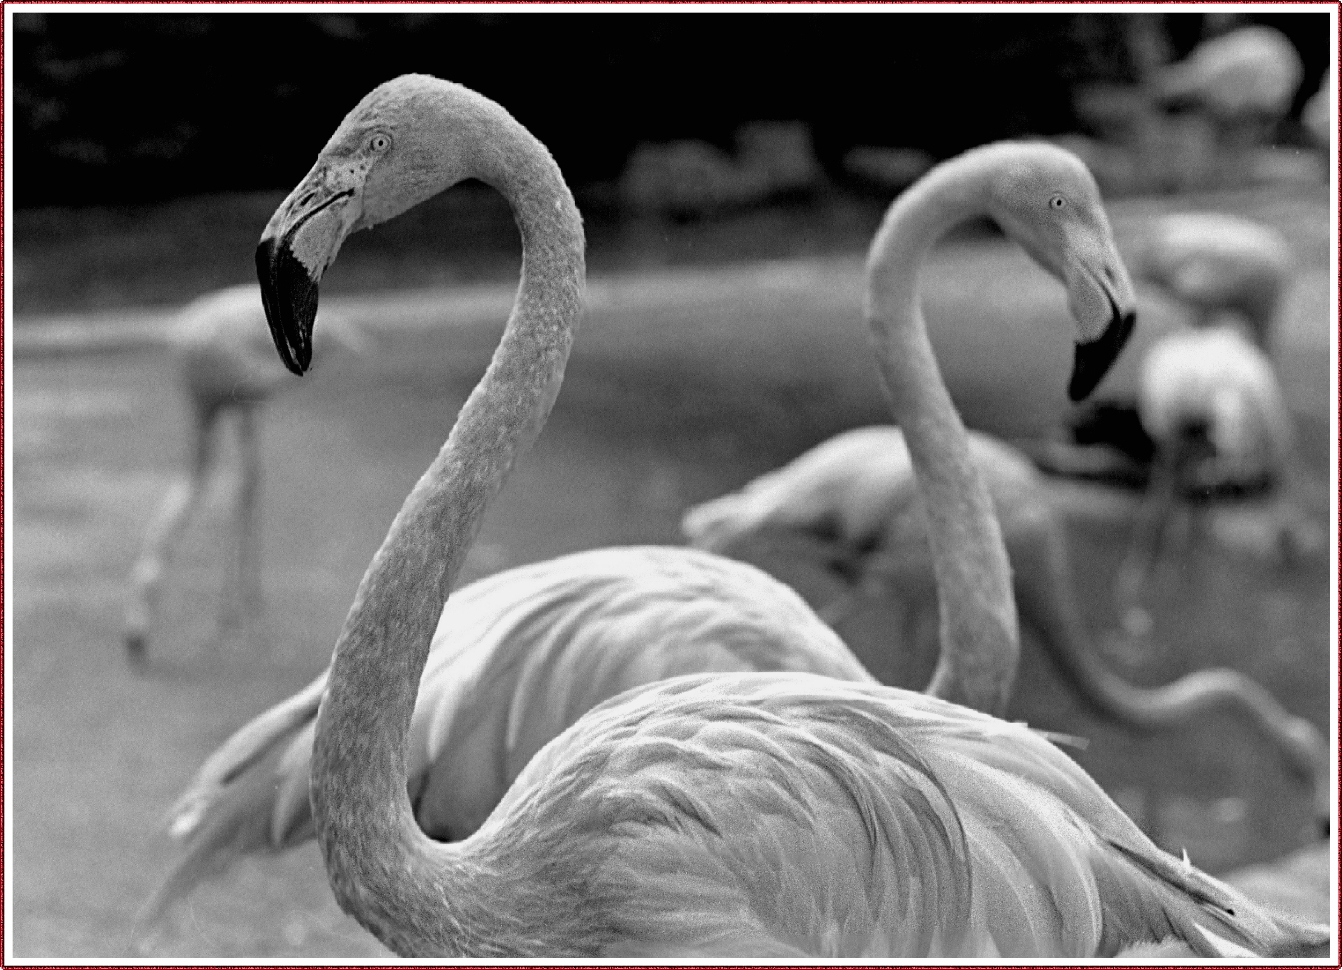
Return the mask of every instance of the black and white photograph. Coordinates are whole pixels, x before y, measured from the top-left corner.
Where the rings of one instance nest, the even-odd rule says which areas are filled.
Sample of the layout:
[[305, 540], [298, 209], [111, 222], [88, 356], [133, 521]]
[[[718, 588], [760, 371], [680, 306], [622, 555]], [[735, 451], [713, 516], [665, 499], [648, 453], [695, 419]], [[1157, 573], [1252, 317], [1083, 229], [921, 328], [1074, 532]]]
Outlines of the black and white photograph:
[[1338, 4], [4, 3], [4, 963], [365, 963], [410, 958], [681, 963], [1058, 961], [1338, 965]]

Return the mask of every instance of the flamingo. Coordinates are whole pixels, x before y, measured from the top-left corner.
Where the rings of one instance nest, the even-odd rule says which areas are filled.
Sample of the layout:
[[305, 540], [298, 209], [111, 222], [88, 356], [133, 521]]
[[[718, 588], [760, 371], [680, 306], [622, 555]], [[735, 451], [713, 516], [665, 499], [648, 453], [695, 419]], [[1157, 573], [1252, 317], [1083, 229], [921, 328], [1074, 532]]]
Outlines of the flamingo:
[[1125, 626], [1132, 632], [1143, 633], [1150, 627], [1149, 618], [1138, 604], [1143, 585], [1157, 563], [1171, 520], [1183, 496], [1269, 487], [1278, 493], [1273, 512], [1279, 548], [1286, 554], [1319, 546], [1311, 525], [1285, 492], [1293, 474], [1294, 428], [1280, 384], [1268, 356], [1237, 327], [1225, 325], [1165, 334], [1149, 348], [1140, 370], [1137, 403], [1138, 418], [1155, 447], [1151, 478], [1137, 518], [1132, 543], [1115, 581], [1116, 601]]
[[1338, 856], [1336, 848], [1327, 840], [1314, 842], [1278, 859], [1239, 868], [1225, 875], [1224, 880], [1255, 899], [1280, 911], [1294, 914], [1313, 921], [1323, 922], [1336, 912], [1336, 901], [1329, 887], [1337, 872]]
[[[1073, 762], [1025, 728], [922, 694], [797, 672], [684, 675], [632, 690], [598, 705], [536, 754], [476, 833], [457, 843], [434, 842], [417, 827], [407, 790], [407, 732], [434, 630], [481, 516], [519, 453], [535, 439], [558, 391], [582, 295], [582, 224], [557, 166], [544, 147], [496, 103], [447, 81], [408, 75], [377, 87], [352, 110], [262, 234], [257, 264], [277, 350], [293, 371], [307, 369], [318, 283], [347, 233], [388, 218], [472, 175], [502, 191], [514, 209], [524, 242], [522, 282], [500, 346], [436, 459], [412, 491], [362, 581], [336, 647], [314, 733], [311, 796], [317, 838], [338, 903], [401, 956], [561, 956], [580, 957], [1108, 954], [1136, 946], [1177, 946], [1202, 954], [1320, 952], [1328, 930], [1283, 919], [1154, 847]], [[1007, 564], [986, 491], [974, 476], [963, 429], [940, 379], [916, 302], [916, 272], [922, 254], [948, 226], [985, 210], [1068, 286], [1080, 338], [1070, 392], [1084, 397], [1103, 376], [1131, 328], [1130, 293], [1092, 179], [1075, 157], [1043, 146], [1003, 145], [968, 154], [937, 170], [894, 204], [872, 248], [868, 311], [896, 413], [902, 416], [929, 513], [943, 596], [960, 607], [942, 612], [950, 640], [1015, 642]]]
[[1300, 58], [1292, 42], [1281, 32], [1265, 25], [1249, 25], [1202, 42], [1183, 60], [1160, 69], [1150, 79], [1158, 103], [1189, 103], [1202, 110], [1218, 128], [1223, 147], [1239, 147], [1265, 140], [1289, 111], [1304, 74]]
[[[1047, 497], [1047, 487], [1033, 463], [1022, 452], [991, 436], [970, 432], [969, 448], [977, 473], [989, 489], [1012, 567], [1012, 583], [1022, 628], [1030, 630], [1072, 689], [1094, 714], [1146, 733], [1185, 724], [1219, 707], [1239, 714], [1270, 743], [1288, 770], [1310, 788], [1320, 824], [1327, 824], [1330, 808], [1330, 746], [1315, 725], [1286, 711], [1262, 686], [1240, 672], [1222, 668], [1201, 670], [1157, 688], [1138, 688], [1107, 668], [1097, 655], [1080, 617], [1067, 556], [1065, 527]], [[822, 573], [845, 573], [853, 579], [819, 614], [836, 626], [868, 595], [902, 598], [931, 572], [927, 548], [928, 528], [903, 431], [886, 425], [849, 430], [821, 443], [784, 466], [749, 482], [739, 491], [689, 509], [682, 520], [682, 530], [693, 546], [729, 555], [738, 550], [748, 553], [756, 539], [809, 559]], [[888, 684], [889, 648], [877, 643], [861, 653], [867, 667]]]
[[1189, 212], [1156, 217], [1147, 224], [1132, 256], [1132, 272], [1137, 279], [1150, 283], [1191, 310], [1195, 327], [1216, 326], [1228, 313], [1238, 315], [1260, 349], [1269, 350], [1273, 326], [1283, 296], [1292, 279], [1294, 259], [1290, 245], [1278, 231], [1255, 220], [1218, 212]]
[[1333, 103], [1337, 88], [1335, 72], [1331, 66], [1325, 73], [1315, 94], [1310, 97], [1302, 110], [1302, 121], [1312, 140], [1326, 152], [1337, 129], [1336, 113], [1333, 107]]
[[[187, 396], [193, 420], [190, 466], [173, 484], [151, 522], [134, 565], [126, 607], [123, 638], [129, 659], [136, 664], [144, 659], [157, 602], [161, 594], [165, 570], [185, 525], [203, 497], [206, 480], [217, 459], [217, 447], [227, 413], [235, 417], [238, 437], [239, 471], [229, 522], [233, 552], [226, 575], [221, 627], [234, 631], [259, 605], [259, 553], [255, 529], [260, 466], [256, 426], [260, 404], [287, 384], [290, 376], [276, 361], [270, 347], [259, 287], [253, 283], [216, 290], [191, 302], [180, 313], [169, 336], [169, 346]], [[333, 315], [323, 314], [322, 348], [362, 353], [367, 340], [352, 324]]]

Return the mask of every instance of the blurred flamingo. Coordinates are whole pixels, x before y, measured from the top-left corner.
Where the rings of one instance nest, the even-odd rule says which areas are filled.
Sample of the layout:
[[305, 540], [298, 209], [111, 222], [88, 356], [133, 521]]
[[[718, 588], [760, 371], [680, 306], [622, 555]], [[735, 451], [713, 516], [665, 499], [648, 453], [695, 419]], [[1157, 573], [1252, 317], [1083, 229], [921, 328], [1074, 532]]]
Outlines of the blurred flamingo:
[[1147, 224], [1132, 254], [1131, 265], [1135, 279], [1150, 283], [1192, 311], [1194, 326], [1205, 327], [1225, 322], [1225, 314], [1233, 314], [1248, 327], [1249, 335], [1261, 349], [1268, 351], [1279, 306], [1293, 275], [1294, 258], [1289, 244], [1278, 231], [1255, 220], [1218, 212], [1189, 212], [1155, 217]]
[[1336, 899], [1331, 888], [1337, 873], [1338, 859], [1337, 851], [1330, 841], [1325, 839], [1303, 847], [1281, 858], [1239, 868], [1223, 876], [1225, 881], [1264, 905], [1299, 918], [1316, 922], [1327, 922], [1336, 912]]
[[1240, 27], [1200, 43], [1182, 60], [1155, 71], [1148, 80], [1156, 102], [1171, 106], [1186, 106], [1198, 110], [1214, 126], [1222, 163], [1234, 168], [1248, 166], [1252, 148], [1270, 141], [1291, 107], [1303, 75], [1302, 61], [1292, 42], [1281, 32], [1264, 24]]
[[1279, 553], [1287, 560], [1322, 547], [1322, 537], [1291, 498], [1291, 484], [1297, 472], [1293, 423], [1273, 366], [1265, 353], [1238, 328], [1228, 325], [1165, 334], [1149, 348], [1140, 370], [1137, 407], [1142, 426], [1154, 443], [1155, 453], [1145, 497], [1137, 515], [1132, 542], [1115, 581], [1116, 604], [1125, 627], [1133, 634], [1146, 634], [1151, 620], [1139, 603], [1142, 588], [1159, 561], [1172, 521], [1178, 512], [1188, 513], [1195, 535], [1203, 531], [1199, 503], [1184, 501], [1220, 493], [1271, 490], [1275, 502], [1269, 511]]
[[[228, 522], [230, 557], [226, 568], [221, 627], [230, 633], [242, 627], [246, 617], [255, 615], [260, 605], [260, 566], [256, 532], [256, 518], [261, 470], [257, 434], [258, 411], [265, 400], [290, 383], [290, 377], [274, 356], [258, 285], [250, 284], [225, 288], [198, 298], [182, 310], [169, 337], [169, 347], [185, 391], [192, 421], [189, 467], [170, 488], [150, 524], [133, 568], [122, 637], [131, 662], [143, 661], [168, 564], [188, 520], [202, 500], [207, 477], [216, 463], [225, 415], [232, 415], [236, 421], [239, 465]], [[323, 314], [322, 354], [337, 349], [361, 354], [367, 341], [355, 327], [332, 314]]]
[[1331, 65], [1324, 75], [1316, 93], [1309, 98], [1302, 111], [1302, 121], [1307, 131], [1316, 144], [1327, 150], [1337, 130], [1337, 116], [1334, 106], [1337, 89], [1336, 75]]

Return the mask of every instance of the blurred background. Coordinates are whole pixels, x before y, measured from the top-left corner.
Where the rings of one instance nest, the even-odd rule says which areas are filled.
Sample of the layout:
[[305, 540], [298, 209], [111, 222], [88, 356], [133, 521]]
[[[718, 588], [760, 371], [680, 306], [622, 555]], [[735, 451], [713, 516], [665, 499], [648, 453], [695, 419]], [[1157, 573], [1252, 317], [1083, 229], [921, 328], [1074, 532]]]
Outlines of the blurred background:
[[[155, 508], [187, 461], [191, 421], [168, 341], [177, 307], [215, 288], [254, 280], [253, 251], [263, 225], [346, 113], [374, 84], [410, 71], [454, 79], [500, 102], [550, 148], [574, 189], [588, 229], [589, 307], [555, 416], [487, 520], [464, 579], [577, 549], [632, 542], [681, 543], [680, 516], [845, 429], [889, 420], [861, 321], [862, 255], [889, 201], [937, 161], [996, 138], [1046, 137], [1078, 152], [1098, 178], [1124, 255], [1136, 256], [1154, 218], [1177, 211], [1246, 217], [1279, 233], [1293, 255], [1268, 350], [1297, 434], [1291, 501], [1319, 537], [1334, 535], [1331, 394], [1336, 371], [1335, 103], [1328, 71], [1338, 40], [1328, 12], [736, 13], [175, 13], [6, 11], [12, 114], [11, 304], [7, 306], [13, 483], [12, 643], [10, 953], [24, 959], [117, 956], [128, 946], [131, 918], [172, 855], [162, 817], [205, 756], [245, 721], [322, 670], [363, 568], [491, 353], [514, 290], [521, 246], [505, 202], [482, 185], [465, 185], [348, 242], [322, 284], [323, 303], [368, 331], [376, 349], [355, 361], [335, 362], [267, 406], [260, 429], [263, 609], [235, 639], [216, 629], [228, 480], [212, 490], [173, 562], [145, 665], [128, 666], [120, 638], [130, 570]], [[1140, 649], [1113, 648], [1107, 658], [1133, 680], [1153, 684], [1206, 665], [1229, 665], [1256, 677], [1287, 707], [1327, 732], [1334, 721], [1329, 539], [1282, 560], [1270, 530], [1279, 497], [1255, 493], [1214, 507], [1209, 542], [1180, 546], [1145, 592], [1150, 624]], [[1309, 799], [1250, 730], [1224, 714], [1159, 737], [1136, 737], [1090, 717], [1028, 641], [1012, 716], [1091, 740], [1075, 757], [1165, 845], [1215, 872], [1275, 858], [1315, 840]], [[986, 224], [953, 233], [924, 272], [925, 310], [948, 383], [968, 422], [1039, 454], [1074, 443], [1088, 415], [1066, 402], [1071, 336], [1063, 291]], [[285, 856], [239, 866], [198, 892], [146, 953], [177, 958], [382, 956], [384, 952], [336, 909], [312, 845]], [[1132, 538], [1142, 476], [1051, 476], [1046, 493], [1065, 519], [1081, 614], [1099, 642], [1120, 625], [1111, 590]], [[1131, 417], [1144, 354], [1163, 336], [1192, 326], [1191, 308], [1140, 280], [1140, 331], [1098, 397]], [[1200, 45], [1258, 26], [1286, 42], [1243, 67], [1199, 55]], [[895, 608], [873, 599], [839, 631], [871, 653], [902, 623]], [[763, 545], [751, 557], [816, 598], [825, 584]], [[908, 686], [921, 687], [933, 650], [925, 641]]]

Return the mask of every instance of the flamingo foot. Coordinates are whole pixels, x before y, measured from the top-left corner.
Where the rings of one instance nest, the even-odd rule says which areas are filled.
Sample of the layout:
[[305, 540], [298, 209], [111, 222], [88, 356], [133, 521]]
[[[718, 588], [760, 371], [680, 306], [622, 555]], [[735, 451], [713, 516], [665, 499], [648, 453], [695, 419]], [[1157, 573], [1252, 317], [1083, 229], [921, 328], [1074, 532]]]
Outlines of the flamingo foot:
[[147, 636], [142, 630], [126, 631], [123, 641], [129, 663], [133, 667], [138, 669], [142, 667], [146, 661], [147, 643]]
[[1154, 621], [1149, 611], [1142, 607], [1133, 606], [1127, 609], [1122, 616], [1120, 624], [1125, 634], [1133, 639], [1145, 639], [1150, 635], [1154, 627]]

